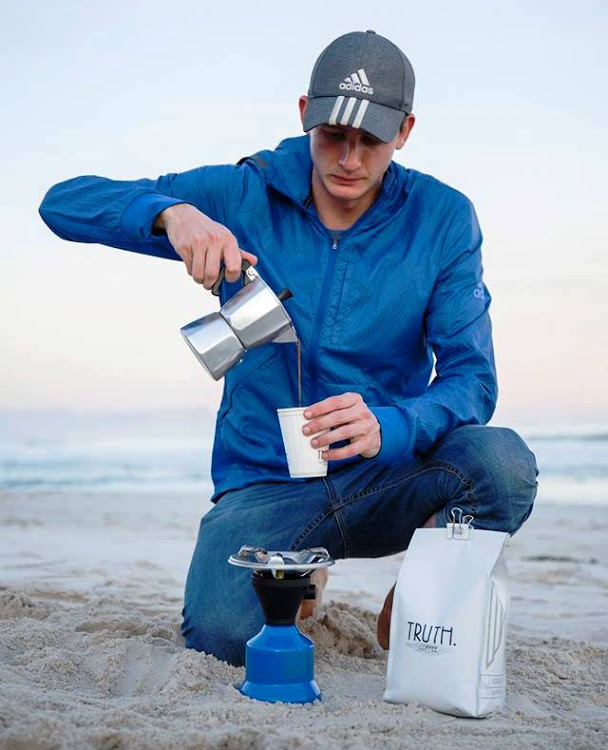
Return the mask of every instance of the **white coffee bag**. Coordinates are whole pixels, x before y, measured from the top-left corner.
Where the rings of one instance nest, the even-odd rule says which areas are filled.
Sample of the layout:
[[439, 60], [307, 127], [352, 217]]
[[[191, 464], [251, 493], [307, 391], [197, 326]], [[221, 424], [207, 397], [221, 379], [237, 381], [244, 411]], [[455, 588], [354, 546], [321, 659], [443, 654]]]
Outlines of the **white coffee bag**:
[[390, 633], [390, 643], [385, 700], [392, 702], [415, 702], [442, 712], [458, 716], [482, 717], [504, 706], [506, 681], [505, 668], [505, 640], [509, 601], [503, 550], [509, 534], [475, 529], [464, 523], [454, 523], [445, 528], [416, 530], [400, 570], [394, 597]]

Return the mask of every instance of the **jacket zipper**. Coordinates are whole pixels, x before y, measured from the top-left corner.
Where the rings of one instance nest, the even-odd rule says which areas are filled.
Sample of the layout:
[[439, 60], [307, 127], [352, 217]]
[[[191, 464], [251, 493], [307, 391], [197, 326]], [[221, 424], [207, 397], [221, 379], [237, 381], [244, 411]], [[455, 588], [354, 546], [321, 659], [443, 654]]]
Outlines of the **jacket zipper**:
[[313, 402], [318, 401], [318, 369], [315, 363], [315, 359], [313, 355], [316, 351], [319, 342], [321, 330], [321, 325], [325, 310], [324, 302], [328, 294], [332, 279], [337, 258], [337, 253], [339, 241], [339, 237], [334, 236], [331, 247], [332, 251], [326, 271], [321, 292], [320, 301], [313, 330], [313, 336], [309, 347], [308, 354], [309, 369], [312, 394], [314, 398]]
[[[321, 332], [321, 325], [324, 312], [324, 304], [323, 302], [329, 291], [337, 258], [338, 247], [341, 237], [334, 236], [332, 240], [331, 249], [336, 252], [331, 252], [329, 263], [325, 275], [322, 288], [320, 302], [315, 320], [314, 331], [308, 351], [308, 370], [310, 377], [311, 386], [310, 390], [313, 400], [309, 403], [315, 403], [318, 399], [319, 390], [318, 387], [318, 370], [313, 355], [317, 348]], [[349, 232], [370, 217], [365, 215], [357, 220], [354, 225], [347, 230]], [[374, 212], [378, 210], [382, 203], [387, 199], [384, 194], [375, 204], [373, 208]], [[311, 217], [310, 212], [306, 211], [309, 217], [313, 219], [325, 233], [327, 230], [316, 217]], [[310, 199], [305, 207], [305, 210], [312, 202], [312, 193]]]

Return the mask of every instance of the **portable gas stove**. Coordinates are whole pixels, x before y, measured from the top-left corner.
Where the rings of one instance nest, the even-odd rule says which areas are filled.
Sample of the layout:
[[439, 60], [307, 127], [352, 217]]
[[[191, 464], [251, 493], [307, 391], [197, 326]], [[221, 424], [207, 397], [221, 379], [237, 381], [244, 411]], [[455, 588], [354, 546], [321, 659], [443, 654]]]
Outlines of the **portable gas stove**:
[[294, 551], [268, 551], [259, 547], [243, 546], [236, 555], [231, 555], [228, 562], [233, 565], [252, 569], [252, 583], [259, 599], [265, 616], [265, 623], [260, 632], [248, 641], [246, 648], [246, 676], [240, 690], [243, 694], [255, 699], [272, 702], [307, 703], [321, 698], [321, 692], [314, 678], [314, 643], [301, 633], [295, 623], [297, 612], [303, 599], [315, 599], [315, 585], [310, 583], [310, 574], [314, 570], [331, 566], [335, 562], [323, 547]]

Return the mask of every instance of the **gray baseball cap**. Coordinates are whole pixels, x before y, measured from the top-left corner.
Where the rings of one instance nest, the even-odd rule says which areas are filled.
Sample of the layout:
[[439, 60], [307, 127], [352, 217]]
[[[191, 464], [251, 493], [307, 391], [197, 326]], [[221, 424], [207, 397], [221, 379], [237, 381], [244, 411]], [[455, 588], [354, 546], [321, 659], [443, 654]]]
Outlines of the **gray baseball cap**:
[[414, 71], [408, 59], [394, 43], [372, 31], [348, 33], [334, 40], [321, 54], [316, 62], [312, 73], [308, 94], [308, 103], [304, 121], [304, 130], [308, 131], [321, 124], [344, 125], [365, 130], [384, 142], [388, 142], [397, 136], [404, 117], [412, 111], [415, 82]]

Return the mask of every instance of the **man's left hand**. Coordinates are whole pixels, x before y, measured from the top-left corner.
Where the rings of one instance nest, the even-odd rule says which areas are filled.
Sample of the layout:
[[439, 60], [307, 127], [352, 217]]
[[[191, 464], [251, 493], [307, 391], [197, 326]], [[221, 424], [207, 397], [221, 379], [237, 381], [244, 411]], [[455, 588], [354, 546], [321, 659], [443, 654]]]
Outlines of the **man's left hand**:
[[[311, 441], [313, 447], [323, 449], [323, 458], [327, 460], [338, 460], [360, 455], [366, 458], [373, 458], [379, 453], [381, 445], [381, 436], [379, 422], [364, 401], [360, 394], [350, 392], [328, 398], [307, 407], [303, 416], [310, 421], [302, 428], [305, 435], [312, 435], [324, 430], [330, 430], [324, 434], [318, 436]], [[350, 440], [350, 445], [335, 449], [327, 449], [331, 444], [346, 439]]]

